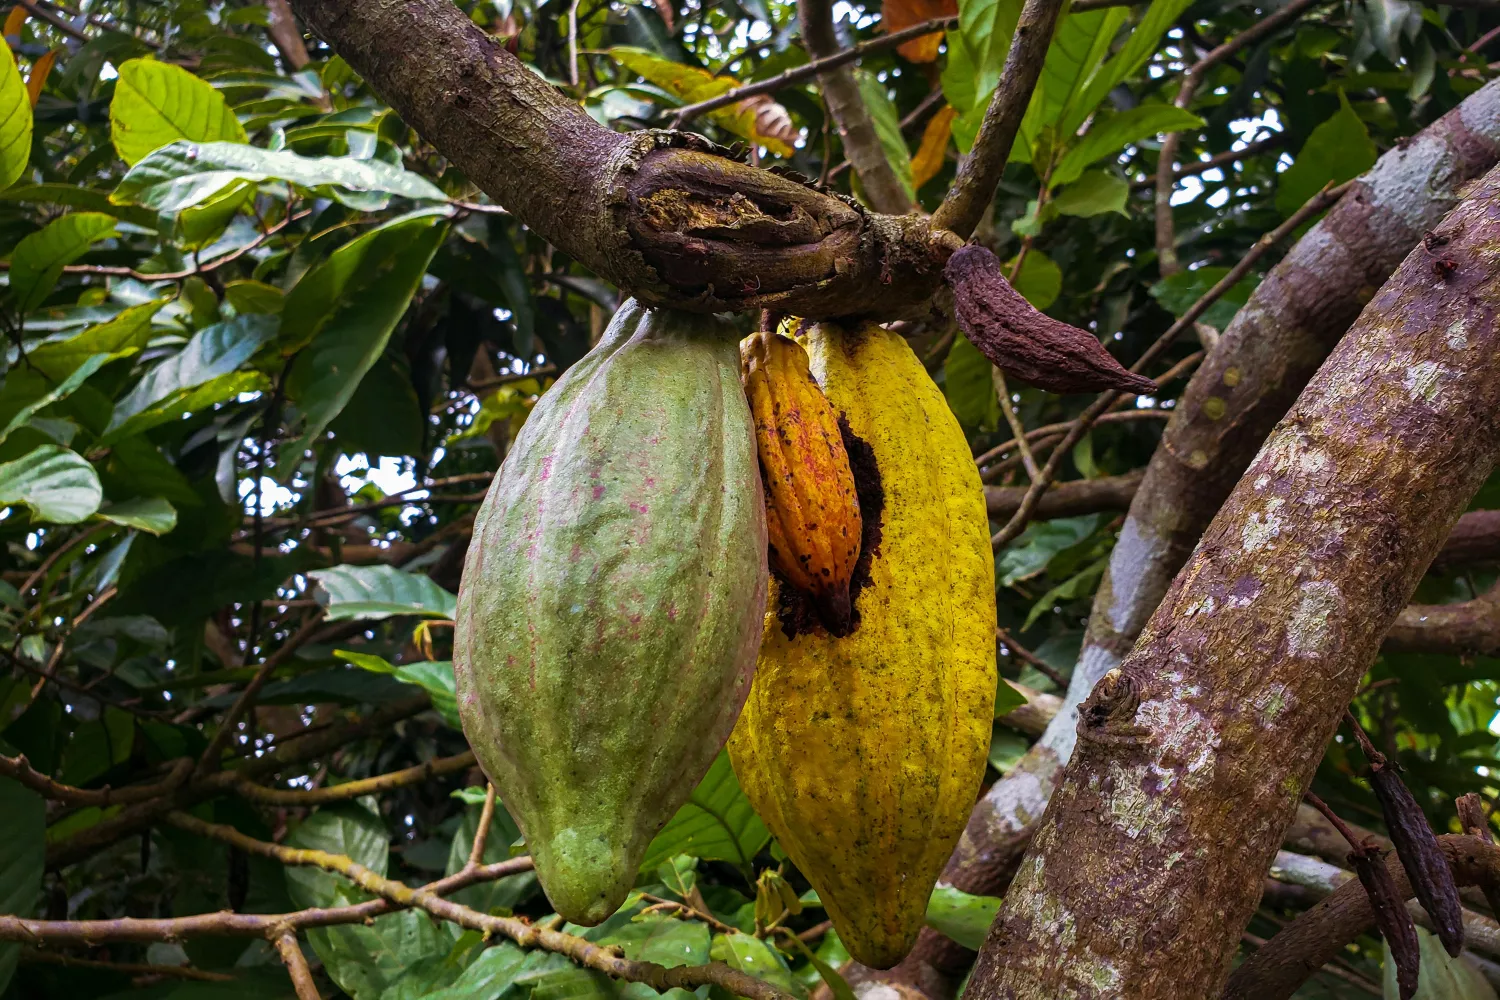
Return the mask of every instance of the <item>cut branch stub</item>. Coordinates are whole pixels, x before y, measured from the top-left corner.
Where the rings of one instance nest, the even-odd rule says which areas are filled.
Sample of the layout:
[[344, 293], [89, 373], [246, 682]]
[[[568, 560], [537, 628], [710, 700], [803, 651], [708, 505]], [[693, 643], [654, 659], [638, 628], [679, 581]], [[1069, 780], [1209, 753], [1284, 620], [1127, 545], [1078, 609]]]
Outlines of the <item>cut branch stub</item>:
[[1155, 381], [1125, 369], [1091, 333], [1050, 318], [1033, 307], [1002, 275], [999, 259], [986, 248], [970, 244], [956, 251], [949, 259], [943, 272], [955, 295], [955, 308], [960, 327], [971, 341], [995, 366], [1035, 387], [1059, 394], [1112, 390], [1152, 396], [1158, 390]]

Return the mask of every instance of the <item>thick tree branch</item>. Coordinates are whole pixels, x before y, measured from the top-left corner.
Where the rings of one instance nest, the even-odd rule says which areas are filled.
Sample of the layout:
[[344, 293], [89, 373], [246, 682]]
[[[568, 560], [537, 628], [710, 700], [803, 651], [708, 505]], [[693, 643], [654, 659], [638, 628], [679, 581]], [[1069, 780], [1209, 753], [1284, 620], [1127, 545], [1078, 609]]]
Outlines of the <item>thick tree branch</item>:
[[1448, 605], [1412, 605], [1403, 610], [1386, 636], [1382, 648], [1387, 651], [1412, 651], [1446, 653], [1493, 655], [1500, 653], [1500, 588], [1493, 589], [1471, 600]]
[[[1033, 510], [1034, 519], [1043, 520], [1107, 511], [1127, 511], [1144, 474], [1144, 470], [1133, 470], [1122, 475], [1052, 484], [1039, 498]], [[989, 515], [996, 518], [1009, 517], [1017, 510], [1028, 491], [1027, 487], [998, 487], [988, 486], [984, 488]]]
[[934, 226], [952, 231], [967, 239], [973, 232], [992, 201], [1043, 66], [1063, 0], [1025, 0], [999, 83], [987, 109], [970, 153], [960, 164], [952, 186], [933, 216]]
[[[1455, 267], [1439, 278], [1425, 246], [1415, 249], [1370, 304], [1247, 470], [1127, 658], [1080, 712], [1081, 751], [1074, 755], [982, 952], [970, 986], [977, 998], [1040, 994], [1194, 1000], [1216, 993], [1286, 824], [1363, 672], [1464, 506], [1491, 471], [1500, 447], [1500, 173], [1493, 171], [1434, 232]], [[1071, 933], [1060, 936], [1050, 914], [1066, 914]], [[1227, 819], [1233, 813], [1258, 817], [1253, 825]]]
[[925, 217], [874, 215], [845, 199], [730, 159], [704, 140], [685, 133], [641, 132], [624, 135], [606, 129], [541, 79], [446, 0], [375, 3], [352, 0], [294, 0], [293, 7], [309, 27], [332, 45], [409, 124], [501, 205], [559, 249], [645, 302], [703, 312], [768, 308], [810, 318], [873, 316], [883, 320], [921, 314], [941, 280], [941, 267], [960, 241], [938, 232]]
[[[1307, 10], [1326, 0], [1294, 0], [1287, 5], [1209, 52], [1192, 67], [1183, 78], [1174, 102], [1175, 107], [1187, 109], [1208, 71], [1235, 53], [1297, 19]], [[1176, 240], [1170, 201], [1177, 175], [1176, 162], [1181, 133], [1171, 132], [1164, 135], [1158, 158], [1155, 205], [1156, 241], [1159, 271], [1163, 277], [1176, 273], [1180, 268], [1176, 252]]]
[[[909, 210], [911, 203], [886, 154], [851, 68], [844, 61], [827, 65], [819, 75], [826, 106], [838, 130], [846, 156], [852, 164], [867, 200], [877, 211], [898, 215]], [[826, 61], [841, 55], [834, 27], [830, 0], [798, 0], [798, 10], [804, 45], [815, 60]]]

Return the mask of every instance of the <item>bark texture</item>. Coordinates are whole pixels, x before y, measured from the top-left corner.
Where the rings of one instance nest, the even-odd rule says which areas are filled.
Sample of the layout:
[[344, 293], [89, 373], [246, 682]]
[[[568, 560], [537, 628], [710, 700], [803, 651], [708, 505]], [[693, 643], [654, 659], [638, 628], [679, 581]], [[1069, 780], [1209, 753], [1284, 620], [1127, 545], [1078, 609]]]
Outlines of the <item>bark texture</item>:
[[[995, 784], [977, 806], [944, 878], [965, 891], [989, 893], [1009, 875], [1073, 747], [1078, 706], [1101, 676], [1121, 662], [1214, 515], [1272, 427], [1369, 298], [1421, 236], [1455, 205], [1460, 187], [1500, 159], [1500, 83], [1489, 84], [1400, 149], [1392, 150], [1268, 275], [1194, 375], [1137, 490], [1096, 599], [1084, 645], [1061, 714], [1013, 772]], [[913, 959], [952, 970], [954, 953], [930, 935]]]
[[310, 28], [329, 43], [408, 123], [490, 196], [553, 245], [648, 304], [705, 312], [769, 309], [810, 318], [873, 316], [885, 321], [925, 313], [947, 257], [962, 243], [953, 233], [938, 233], [924, 216], [873, 215], [849, 200], [770, 171], [750, 167], [693, 134], [654, 131], [620, 134], [604, 128], [525, 66], [446, 0], [293, 0], [292, 6]]
[[1434, 235], [1458, 266], [1445, 280], [1424, 245], [1411, 252], [1259, 452], [1109, 685], [1101, 684], [1079, 712], [1080, 742], [978, 960], [970, 988], [976, 998], [1132, 997], [1147, 1000], [1199, 1000], [1219, 989], [1272, 859], [1343, 708], [1455, 520], [1492, 468], [1500, 441], [1500, 172], [1494, 172]]

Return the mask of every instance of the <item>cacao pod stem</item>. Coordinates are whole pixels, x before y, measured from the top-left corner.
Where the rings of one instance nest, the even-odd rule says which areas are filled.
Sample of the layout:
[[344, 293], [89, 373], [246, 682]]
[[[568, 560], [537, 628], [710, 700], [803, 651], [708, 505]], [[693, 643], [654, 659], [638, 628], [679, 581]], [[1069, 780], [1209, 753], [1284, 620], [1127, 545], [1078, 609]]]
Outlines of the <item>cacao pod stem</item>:
[[1155, 381], [1126, 369], [1088, 332], [1053, 319], [1038, 311], [1004, 279], [999, 259], [985, 247], [970, 244], [954, 252], [945, 266], [945, 277], [954, 294], [957, 319], [965, 335], [997, 368], [1035, 387], [1060, 394], [1113, 390], [1153, 396], [1158, 388]]

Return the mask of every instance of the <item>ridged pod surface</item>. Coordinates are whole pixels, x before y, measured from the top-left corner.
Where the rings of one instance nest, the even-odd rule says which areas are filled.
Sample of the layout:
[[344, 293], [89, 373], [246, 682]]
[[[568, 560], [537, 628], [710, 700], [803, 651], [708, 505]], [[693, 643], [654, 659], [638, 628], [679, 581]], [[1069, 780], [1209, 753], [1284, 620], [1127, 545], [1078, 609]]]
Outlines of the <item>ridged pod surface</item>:
[[856, 573], [854, 630], [842, 639], [792, 620], [774, 580], [755, 683], [729, 745], [732, 762], [746, 794], [796, 865], [813, 884], [851, 955], [867, 966], [887, 968], [906, 955], [923, 923], [929, 894], [962, 831], [982, 779], [990, 736], [996, 685], [994, 572], [982, 489], [966, 440], [943, 397], [903, 339], [874, 325], [847, 332], [831, 326], [814, 326], [805, 338], [813, 372], [855, 437], [869, 447], [883, 499], [872, 525], [864, 460], [853, 455], [865, 519], [865, 549]]
[[812, 595], [823, 624], [834, 634], [846, 634], [850, 626], [850, 583], [860, 549], [862, 524], [852, 471], [838, 423], [838, 415], [811, 374], [807, 353], [801, 345], [779, 334], [761, 332], [746, 339], [741, 346], [745, 391], [751, 408], [766, 493], [767, 525], [771, 565], [793, 586]]
[[741, 387], [736, 333], [713, 317], [642, 309], [632, 300], [618, 311], [599, 344], [540, 399], [505, 460], [477, 516], [458, 601], [454, 663], [461, 720], [479, 761], [524, 834], [542, 886], [558, 912], [575, 923], [595, 925], [617, 910], [633, 883], [645, 848], [703, 777], [732, 729], [753, 677], [767, 582], [763, 503], [751, 420]]

